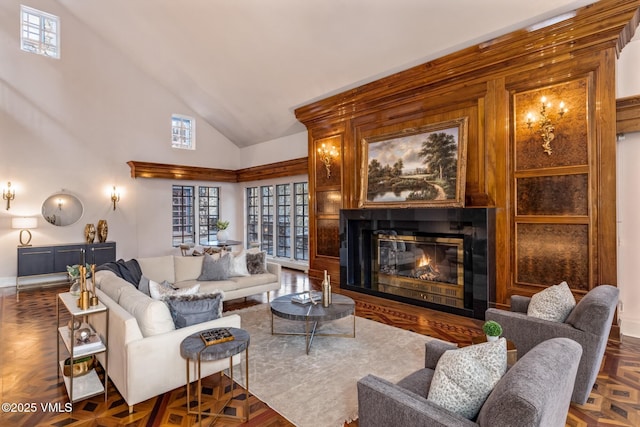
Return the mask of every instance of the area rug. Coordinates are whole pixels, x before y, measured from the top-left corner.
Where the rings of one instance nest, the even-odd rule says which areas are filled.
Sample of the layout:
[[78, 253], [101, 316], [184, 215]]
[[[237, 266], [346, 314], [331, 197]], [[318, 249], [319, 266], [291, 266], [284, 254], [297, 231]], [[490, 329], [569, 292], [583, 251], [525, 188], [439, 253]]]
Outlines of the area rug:
[[[235, 311], [241, 317], [242, 328], [250, 332], [249, 361], [249, 391], [295, 425], [301, 427], [338, 427], [357, 418], [357, 381], [368, 374], [373, 374], [394, 382], [424, 366], [425, 344], [431, 338], [356, 316], [356, 337], [315, 337], [308, 356], [305, 352], [305, 336], [280, 336], [271, 334], [271, 316], [268, 303]], [[319, 325], [319, 331], [326, 333], [351, 332], [353, 325], [353, 316]], [[304, 331], [304, 323], [285, 320], [275, 317], [276, 331], [299, 332]], [[244, 385], [243, 372], [240, 378]]]

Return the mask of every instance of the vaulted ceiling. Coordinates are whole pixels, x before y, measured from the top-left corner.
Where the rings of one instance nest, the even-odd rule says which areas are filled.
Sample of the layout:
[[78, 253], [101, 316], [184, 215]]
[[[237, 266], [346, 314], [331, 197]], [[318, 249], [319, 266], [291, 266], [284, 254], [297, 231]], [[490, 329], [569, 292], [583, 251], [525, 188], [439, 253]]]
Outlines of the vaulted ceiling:
[[81, 25], [86, 25], [109, 45], [119, 50], [139, 68], [176, 96], [240, 148], [304, 131], [304, 126], [295, 119], [294, 108], [461, 49], [531, 25], [594, 2], [587, 0], [239, 0], [58, 0]]

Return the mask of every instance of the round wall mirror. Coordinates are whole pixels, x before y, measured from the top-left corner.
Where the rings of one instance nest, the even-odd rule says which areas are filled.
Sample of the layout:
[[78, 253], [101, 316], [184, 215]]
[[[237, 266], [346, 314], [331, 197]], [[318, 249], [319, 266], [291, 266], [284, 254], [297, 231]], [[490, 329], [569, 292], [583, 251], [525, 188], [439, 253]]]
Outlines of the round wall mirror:
[[81, 202], [76, 196], [66, 193], [61, 192], [52, 195], [45, 200], [42, 206], [42, 215], [47, 222], [53, 225], [60, 226], [67, 226], [75, 223], [83, 216], [83, 206]]

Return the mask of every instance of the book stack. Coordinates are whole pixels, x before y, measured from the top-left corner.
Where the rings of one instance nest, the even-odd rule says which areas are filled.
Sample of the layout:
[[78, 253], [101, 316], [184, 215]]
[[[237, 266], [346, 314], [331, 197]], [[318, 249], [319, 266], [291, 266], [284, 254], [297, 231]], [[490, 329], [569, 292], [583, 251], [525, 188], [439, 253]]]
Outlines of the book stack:
[[219, 328], [202, 332], [200, 335], [205, 345], [208, 346], [220, 343], [234, 340], [234, 336], [228, 329], [224, 328]]
[[311, 292], [306, 292], [294, 295], [291, 297], [291, 301], [300, 304], [307, 304], [311, 303], [316, 304], [322, 300], [322, 293], [317, 291], [309, 291]]
[[92, 329], [90, 325], [83, 323], [81, 328], [74, 331], [74, 344], [73, 352], [75, 356], [98, 350], [103, 348], [103, 344], [98, 334]]

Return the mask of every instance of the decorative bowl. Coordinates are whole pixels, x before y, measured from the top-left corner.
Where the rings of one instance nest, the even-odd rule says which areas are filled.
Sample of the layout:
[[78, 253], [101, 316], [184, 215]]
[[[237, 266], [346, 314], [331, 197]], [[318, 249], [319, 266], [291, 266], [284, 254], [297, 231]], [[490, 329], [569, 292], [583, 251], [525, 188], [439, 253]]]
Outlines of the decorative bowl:
[[[73, 376], [78, 377], [86, 374], [91, 371], [94, 367], [95, 363], [95, 355], [90, 355], [74, 360], [73, 369]], [[71, 373], [70, 358], [67, 358], [64, 363], [63, 372], [64, 376], [70, 376]]]

